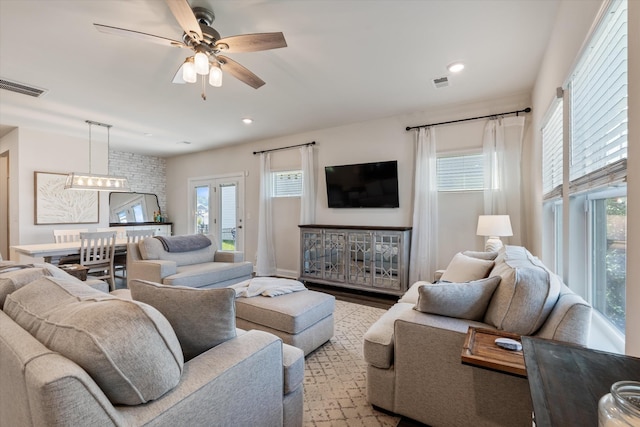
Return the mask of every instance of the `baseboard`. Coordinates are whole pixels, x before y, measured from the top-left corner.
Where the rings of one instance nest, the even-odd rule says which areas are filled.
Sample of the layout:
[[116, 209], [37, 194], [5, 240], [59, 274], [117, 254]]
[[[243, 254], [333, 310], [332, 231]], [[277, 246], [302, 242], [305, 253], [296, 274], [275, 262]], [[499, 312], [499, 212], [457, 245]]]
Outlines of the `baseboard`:
[[276, 276], [279, 277], [287, 278], [297, 280], [299, 276], [298, 272], [297, 270], [293, 270], [277, 269], [276, 272]]

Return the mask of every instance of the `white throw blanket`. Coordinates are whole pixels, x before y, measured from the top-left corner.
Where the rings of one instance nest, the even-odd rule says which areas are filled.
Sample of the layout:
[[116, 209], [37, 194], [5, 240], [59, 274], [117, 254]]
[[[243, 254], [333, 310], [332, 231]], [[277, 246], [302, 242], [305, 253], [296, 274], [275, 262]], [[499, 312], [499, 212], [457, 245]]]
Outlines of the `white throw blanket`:
[[298, 291], [302, 291], [307, 289], [301, 282], [290, 279], [270, 277], [257, 277], [230, 286], [228, 286], [236, 291], [236, 297], [252, 297], [260, 295], [271, 297], [273, 297]]

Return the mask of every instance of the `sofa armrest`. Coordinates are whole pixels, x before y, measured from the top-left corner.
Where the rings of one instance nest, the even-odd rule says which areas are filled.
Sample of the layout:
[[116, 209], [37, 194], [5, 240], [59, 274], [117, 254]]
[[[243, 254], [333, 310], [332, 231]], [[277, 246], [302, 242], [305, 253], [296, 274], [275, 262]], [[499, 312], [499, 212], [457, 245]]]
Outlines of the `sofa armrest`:
[[[530, 426], [532, 407], [528, 383], [526, 379], [486, 369], [469, 366], [461, 363], [461, 353], [469, 326], [485, 327], [489, 325], [478, 322], [423, 313], [414, 310], [403, 314], [395, 321], [395, 349], [394, 354], [395, 388], [395, 412], [429, 425], [491, 425]], [[461, 410], [451, 411], [452, 401]]]
[[214, 257], [214, 262], [225, 262], [229, 263], [244, 262], [244, 253], [241, 251], [216, 251]]
[[591, 323], [592, 313], [592, 309], [590, 305], [578, 295], [572, 292], [564, 291], [560, 296], [554, 307], [545, 322], [534, 335], [543, 338], [567, 342], [585, 346], [587, 345]]
[[164, 278], [177, 272], [177, 264], [175, 261], [165, 260], [141, 260], [139, 261], [134, 261], [127, 265], [127, 279], [128, 283], [131, 279], [146, 280], [162, 284]]
[[283, 411], [283, 361], [281, 340], [274, 335], [261, 331], [251, 330], [219, 345], [205, 352], [185, 363], [183, 375], [178, 386], [157, 400], [144, 405], [132, 406], [117, 406], [118, 411], [134, 425], [158, 426], [163, 425], [228, 425], [231, 419], [234, 425], [282, 425]]

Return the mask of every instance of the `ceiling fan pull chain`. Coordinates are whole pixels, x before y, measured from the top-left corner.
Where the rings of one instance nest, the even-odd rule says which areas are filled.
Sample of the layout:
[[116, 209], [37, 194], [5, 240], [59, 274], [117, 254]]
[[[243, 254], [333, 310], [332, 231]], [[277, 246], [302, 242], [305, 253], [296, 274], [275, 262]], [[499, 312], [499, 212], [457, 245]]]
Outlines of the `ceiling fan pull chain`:
[[205, 77], [203, 76], [201, 76], [202, 86], [202, 91], [201, 96], [204, 102], [205, 100], [206, 102], [206, 86]]

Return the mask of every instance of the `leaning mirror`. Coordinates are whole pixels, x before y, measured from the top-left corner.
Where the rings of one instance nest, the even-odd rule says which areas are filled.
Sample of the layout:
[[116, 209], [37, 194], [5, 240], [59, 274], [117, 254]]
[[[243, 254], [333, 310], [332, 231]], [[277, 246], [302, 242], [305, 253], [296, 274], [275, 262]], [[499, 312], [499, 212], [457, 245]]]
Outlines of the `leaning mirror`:
[[160, 211], [157, 195], [149, 193], [110, 193], [109, 199], [110, 219], [110, 224], [122, 224], [154, 222], [154, 213]]

